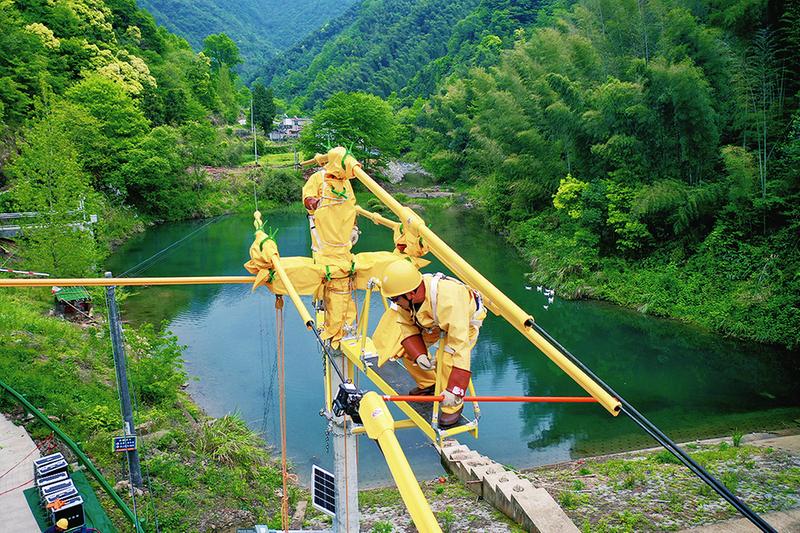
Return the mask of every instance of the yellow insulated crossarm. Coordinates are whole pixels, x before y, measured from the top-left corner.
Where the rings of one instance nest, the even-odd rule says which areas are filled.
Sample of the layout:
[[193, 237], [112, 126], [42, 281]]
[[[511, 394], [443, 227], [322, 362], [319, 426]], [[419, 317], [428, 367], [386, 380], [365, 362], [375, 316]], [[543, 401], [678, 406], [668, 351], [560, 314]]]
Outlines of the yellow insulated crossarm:
[[[75, 286], [167, 286], [181, 285], [253, 284], [256, 278], [252, 276], [197, 276], [193, 277], [156, 277], [134, 278], [58, 278], [32, 279], [24, 278], [20, 279], [0, 278], [0, 287], [47, 287], [56, 286], [60, 287]], [[280, 258], [277, 255], [271, 258], [277, 274], [285, 285], [288, 295], [297, 309], [304, 323], [308, 326], [314, 322], [280, 262]]]
[[306, 308], [299, 295], [290, 278], [283, 267], [279, 256], [277, 252], [271, 257], [274, 269], [283, 283], [287, 293], [292, 301], [306, 326], [310, 329], [314, 327], [314, 321]]
[[366, 210], [360, 206], [356, 205], [356, 211], [358, 215], [370, 220], [375, 224], [384, 226], [393, 230], [400, 226], [400, 222], [396, 222], [384, 217], [377, 213], [371, 212]]
[[383, 203], [390, 208], [406, 227], [413, 228], [423, 239], [433, 254], [463, 281], [480, 292], [485, 298], [487, 306], [496, 314], [502, 316], [527, 338], [561, 369], [608, 410], [614, 416], [618, 415], [621, 407], [619, 400], [611, 395], [580, 368], [561, 353], [552, 343], [533, 328], [534, 319], [490, 282], [425, 225], [424, 220], [409, 208], [402, 205], [358, 166], [353, 170], [357, 178]]
[[252, 284], [256, 278], [252, 276], [197, 276], [195, 277], [157, 277], [135, 278], [56, 278], [34, 279], [22, 278], [18, 279], [0, 278], [0, 287], [47, 287], [56, 286], [60, 287], [75, 286], [153, 286], [186, 285], [231, 284]]
[[437, 521], [405, 456], [394, 432], [394, 421], [383, 399], [372, 390], [364, 395], [360, 402], [359, 413], [368, 436], [379, 443], [382, 452], [405, 505], [418, 531], [428, 533], [442, 533]]

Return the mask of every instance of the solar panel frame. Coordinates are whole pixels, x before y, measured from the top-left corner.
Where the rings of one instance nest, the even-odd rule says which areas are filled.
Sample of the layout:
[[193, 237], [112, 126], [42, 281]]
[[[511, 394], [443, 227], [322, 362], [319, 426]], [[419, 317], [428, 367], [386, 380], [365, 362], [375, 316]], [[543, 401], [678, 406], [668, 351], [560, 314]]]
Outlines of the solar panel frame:
[[335, 480], [333, 474], [323, 469], [316, 465], [312, 465], [312, 506], [316, 509], [332, 517], [335, 517]]

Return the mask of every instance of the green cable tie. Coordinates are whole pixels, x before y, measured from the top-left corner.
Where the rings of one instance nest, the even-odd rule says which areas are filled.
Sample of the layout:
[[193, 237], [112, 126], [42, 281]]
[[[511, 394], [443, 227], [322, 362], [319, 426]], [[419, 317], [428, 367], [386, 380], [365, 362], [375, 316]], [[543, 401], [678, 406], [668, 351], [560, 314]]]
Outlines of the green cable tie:
[[332, 279], [331, 273], [330, 272], [329, 265], [325, 265], [326, 274], [325, 276], [327, 280], [327, 281], [331, 281]]
[[265, 231], [266, 237], [260, 241], [259, 246], [259, 250], [263, 252], [263, 244], [268, 241], [276, 242], [275, 238], [279, 230], [278, 228], [274, 229], [270, 228]]

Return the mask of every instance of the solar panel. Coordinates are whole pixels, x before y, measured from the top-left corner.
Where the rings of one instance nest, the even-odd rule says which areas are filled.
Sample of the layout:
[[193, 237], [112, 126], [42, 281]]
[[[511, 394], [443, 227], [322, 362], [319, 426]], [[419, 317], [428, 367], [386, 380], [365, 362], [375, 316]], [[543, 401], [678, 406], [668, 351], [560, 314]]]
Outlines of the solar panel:
[[335, 516], [335, 491], [334, 476], [316, 465], [312, 465], [312, 505], [320, 511], [331, 516]]

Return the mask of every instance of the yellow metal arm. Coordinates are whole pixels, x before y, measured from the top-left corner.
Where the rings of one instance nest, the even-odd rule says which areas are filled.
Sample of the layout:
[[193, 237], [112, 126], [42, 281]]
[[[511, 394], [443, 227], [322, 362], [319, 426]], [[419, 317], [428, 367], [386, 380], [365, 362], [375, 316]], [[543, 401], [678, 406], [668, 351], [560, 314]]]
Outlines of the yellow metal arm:
[[359, 413], [368, 436], [378, 442], [403, 500], [417, 529], [423, 533], [433, 533], [442, 532], [428, 503], [399, 444], [394, 432], [394, 421], [384, 401], [377, 393], [370, 391], [362, 398], [359, 409]]
[[373, 223], [384, 226], [393, 230], [398, 227], [400, 223], [388, 219], [377, 213], [371, 212], [364, 209], [360, 206], [356, 205], [356, 210], [357, 214], [366, 218], [370, 219]]
[[544, 353], [549, 358], [591, 395], [597, 399], [614, 417], [619, 413], [621, 406], [619, 401], [608, 393], [584, 372], [561, 353], [546, 339], [532, 328], [533, 318], [517, 305], [453, 250], [447, 244], [425, 225], [424, 220], [409, 208], [402, 205], [359, 167], [355, 167], [354, 172], [359, 180], [388, 207], [389, 207], [406, 227], [414, 228], [425, 241], [432, 253], [463, 281], [480, 292], [486, 299], [485, 303], [494, 313], [502, 316]]
[[198, 276], [196, 277], [157, 277], [135, 278], [63, 278], [11, 279], [0, 278], [0, 287], [44, 287], [57, 286], [61, 287], [74, 286], [149, 286], [182, 285], [234, 284], [252, 284], [256, 278], [252, 276]]
[[272, 255], [272, 261], [274, 268], [284, 285], [287, 293], [295, 306], [305, 325], [309, 328], [313, 327], [314, 321], [306, 308], [292, 282], [282, 265], [278, 254], [277, 252]]

